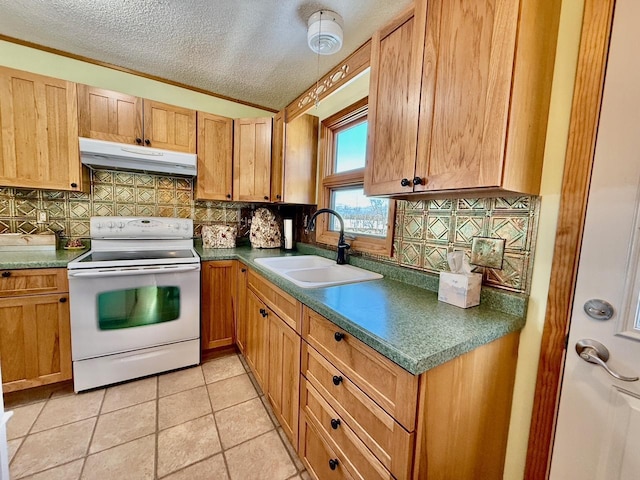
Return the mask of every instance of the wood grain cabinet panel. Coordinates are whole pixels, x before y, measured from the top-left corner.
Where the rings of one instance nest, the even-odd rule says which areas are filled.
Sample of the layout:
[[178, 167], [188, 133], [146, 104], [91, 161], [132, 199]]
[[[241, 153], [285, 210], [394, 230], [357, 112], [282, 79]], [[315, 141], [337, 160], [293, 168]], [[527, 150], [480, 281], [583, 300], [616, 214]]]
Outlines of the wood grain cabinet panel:
[[370, 195], [439, 194], [477, 194], [481, 192], [539, 194], [560, 10], [560, 4], [551, 0], [416, 0], [414, 9], [374, 34], [372, 45], [369, 121], [369, 137], [365, 175], [365, 192]]
[[196, 198], [204, 200], [232, 200], [233, 174], [233, 119], [202, 112], [197, 112], [197, 122], [198, 136], [197, 140], [198, 160], [198, 172], [196, 184]]
[[260, 299], [253, 292], [249, 290], [247, 296], [247, 304], [246, 325], [247, 331], [246, 335], [245, 352], [247, 362], [251, 368], [258, 383], [265, 394], [268, 390], [269, 360], [269, 323], [267, 318], [266, 307]]
[[303, 420], [300, 425], [300, 449], [299, 454], [307, 470], [311, 477], [317, 480], [352, 480], [353, 478], [348, 472], [344, 465], [344, 458], [332, 450], [313, 425], [309, 421]]
[[79, 153], [77, 96], [75, 83], [2, 67], [0, 69], [0, 185], [20, 187], [78, 191], [84, 188]]
[[272, 117], [262, 118], [238, 119], [234, 120], [234, 171], [233, 198], [237, 201], [266, 202], [270, 201], [271, 173], [271, 167]]
[[364, 480], [371, 480], [378, 479], [393, 480], [393, 476], [370, 451], [349, 426], [310, 383], [303, 377], [301, 381], [300, 405], [301, 415], [305, 415], [305, 420], [314, 424], [318, 431], [333, 450], [339, 453], [344, 461], [344, 465], [355, 478], [360, 478]]
[[0, 274], [0, 297], [32, 295], [42, 294], [61, 293], [68, 292], [68, 282], [66, 273], [66, 269], [61, 269], [36, 269], [14, 270], [3, 270]]
[[[397, 478], [407, 479], [411, 468], [415, 435], [407, 431], [365, 393], [347, 376], [333, 365], [312, 347], [304, 343], [302, 350], [301, 372], [311, 384], [326, 400], [386, 468]], [[413, 402], [415, 398], [407, 398], [407, 402]]]
[[316, 204], [316, 187], [318, 144], [318, 118], [311, 115], [302, 115], [289, 122], [283, 120], [284, 112], [279, 112], [273, 120], [271, 201], [298, 204]]
[[365, 192], [369, 195], [375, 195], [411, 192], [416, 160], [419, 104], [420, 96], [422, 54], [424, 46], [424, 26], [425, 20], [421, 15], [417, 4], [415, 16], [412, 8], [384, 28], [376, 32], [372, 38], [370, 94], [369, 93], [367, 160], [365, 171]]
[[5, 270], [0, 277], [0, 362], [2, 366], [2, 380], [4, 392], [10, 392], [72, 379], [70, 323], [66, 269], [33, 269], [31, 270]]
[[143, 106], [144, 110], [144, 143], [151, 147], [189, 153], [196, 153], [196, 111], [176, 106], [149, 100], [144, 100]]
[[201, 297], [202, 349], [206, 350], [226, 346], [234, 345], [236, 297], [236, 276], [237, 266], [235, 261], [209, 261], [202, 263], [201, 276]]
[[237, 269], [236, 273], [237, 285], [236, 329], [235, 332], [236, 344], [241, 352], [246, 355], [247, 323], [247, 314], [248, 278], [248, 269], [246, 265], [240, 262], [237, 262]]
[[129, 144], [142, 144], [143, 132], [142, 133], [143, 102], [141, 98], [121, 93], [81, 84], [78, 85], [79, 135], [83, 137]]
[[301, 329], [302, 304], [293, 297], [268, 281], [254, 271], [250, 270], [248, 274], [248, 284], [250, 289], [272, 310], [286, 323], [295, 331], [300, 333]]
[[281, 319], [270, 310], [268, 310], [269, 326], [269, 366], [267, 394], [274, 412], [287, 436], [293, 445], [298, 445], [299, 388], [300, 374], [300, 359], [301, 337]]
[[403, 369], [317, 313], [305, 306], [303, 312], [303, 338], [350, 378], [362, 390], [409, 431], [413, 431], [415, 427], [418, 384], [418, 377]]

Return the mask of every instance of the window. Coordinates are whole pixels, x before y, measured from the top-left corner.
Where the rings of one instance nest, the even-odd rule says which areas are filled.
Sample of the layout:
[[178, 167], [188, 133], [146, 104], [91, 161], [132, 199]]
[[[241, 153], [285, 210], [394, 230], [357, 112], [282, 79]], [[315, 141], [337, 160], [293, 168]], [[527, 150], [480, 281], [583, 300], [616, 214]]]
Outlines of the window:
[[[390, 256], [391, 250], [395, 202], [387, 199], [369, 197], [365, 196], [363, 187], [367, 137], [367, 106], [368, 98], [364, 98], [322, 122], [320, 156], [322, 177], [319, 191], [318, 208], [333, 208], [344, 218], [346, 237], [352, 237], [348, 240], [354, 250]], [[335, 245], [338, 237], [339, 223], [334, 216], [323, 215], [317, 219], [316, 238], [318, 242]]]

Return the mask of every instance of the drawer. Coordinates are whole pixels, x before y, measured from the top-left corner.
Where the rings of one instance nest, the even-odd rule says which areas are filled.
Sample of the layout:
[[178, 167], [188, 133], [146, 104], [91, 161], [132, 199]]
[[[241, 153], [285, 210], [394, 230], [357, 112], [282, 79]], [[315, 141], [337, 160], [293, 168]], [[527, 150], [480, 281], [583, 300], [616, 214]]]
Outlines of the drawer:
[[248, 273], [248, 280], [249, 288], [274, 312], [292, 328], [299, 334], [301, 330], [301, 326], [302, 304], [293, 297], [269, 282], [254, 271], [250, 269]]
[[41, 294], [50, 294], [68, 292], [67, 270], [62, 268], [54, 269], [35, 269], [13, 270], [0, 270], [0, 297], [8, 297]]
[[350, 428], [346, 423], [330, 406], [310, 383], [302, 377], [301, 382], [301, 410], [305, 416], [306, 420], [313, 424], [321, 435], [338, 455], [354, 478], [364, 480], [384, 479], [389, 480], [393, 479], [390, 473], [378, 460]]
[[[304, 416], [302, 416], [300, 426], [300, 449], [299, 454], [312, 478], [319, 480], [352, 480], [352, 478], [344, 467], [343, 459], [338, 456], [327, 444], [321, 437], [312, 424], [304, 420]], [[330, 460], [333, 464], [334, 469], [331, 469]]]
[[303, 338], [327, 358], [353, 382], [409, 431], [415, 431], [418, 388], [419, 377], [411, 374], [306, 306], [303, 311]]
[[345, 422], [388, 470], [397, 478], [407, 478], [410, 471], [414, 447], [414, 434], [407, 431], [348, 378], [312, 347], [303, 342], [302, 361], [302, 373], [311, 384], [318, 391], [331, 407]]

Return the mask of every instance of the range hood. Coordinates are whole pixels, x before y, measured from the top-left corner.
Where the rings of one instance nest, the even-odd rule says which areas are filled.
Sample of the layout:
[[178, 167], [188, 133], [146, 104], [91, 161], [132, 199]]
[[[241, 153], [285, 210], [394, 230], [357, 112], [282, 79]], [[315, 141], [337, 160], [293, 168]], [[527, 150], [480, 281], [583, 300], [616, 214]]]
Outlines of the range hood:
[[80, 137], [79, 140], [81, 163], [91, 168], [112, 169], [131, 171], [140, 171], [152, 173], [160, 173], [184, 176], [197, 176], [197, 155], [171, 151], [147, 147], [143, 147]]

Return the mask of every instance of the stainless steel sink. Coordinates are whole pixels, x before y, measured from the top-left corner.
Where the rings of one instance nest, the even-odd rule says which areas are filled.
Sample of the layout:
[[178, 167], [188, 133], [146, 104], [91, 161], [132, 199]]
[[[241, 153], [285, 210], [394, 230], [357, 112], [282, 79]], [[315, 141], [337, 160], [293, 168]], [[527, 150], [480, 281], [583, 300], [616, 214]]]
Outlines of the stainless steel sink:
[[367, 281], [384, 278], [382, 275], [350, 265], [337, 265], [335, 261], [326, 258], [313, 255], [299, 256], [256, 258], [255, 262], [261, 265], [302, 288], [319, 288], [337, 285]]

